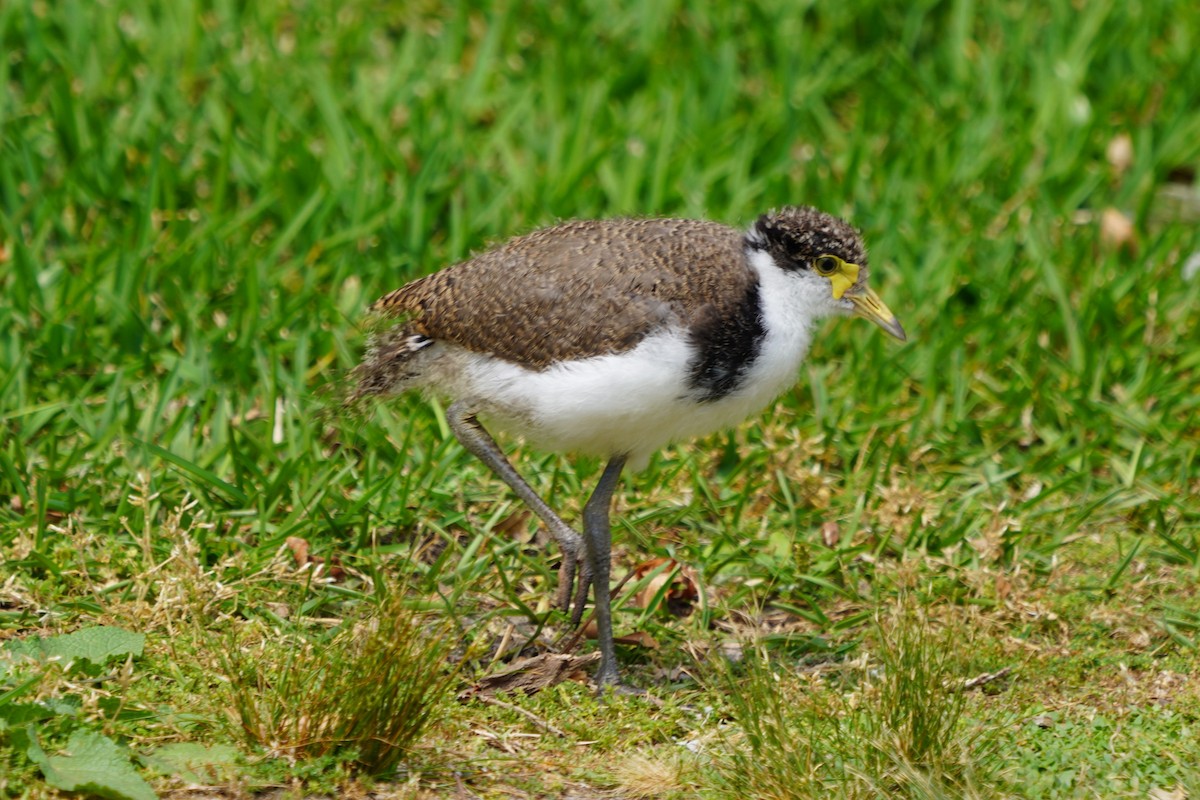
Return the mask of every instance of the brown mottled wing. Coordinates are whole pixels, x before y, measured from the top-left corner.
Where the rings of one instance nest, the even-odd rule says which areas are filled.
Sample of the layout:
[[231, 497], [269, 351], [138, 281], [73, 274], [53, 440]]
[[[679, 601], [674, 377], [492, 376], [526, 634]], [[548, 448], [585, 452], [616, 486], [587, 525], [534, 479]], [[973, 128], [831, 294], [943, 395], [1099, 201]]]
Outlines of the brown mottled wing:
[[372, 311], [409, 318], [406, 328], [433, 339], [453, 342], [467, 349], [539, 369], [559, 360], [619, 352], [632, 348], [650, 332], [667, 325], [711, 319], [739, 303], [753, 277], [744, 257], [742, 236], [736, 229], [710, 222], [666, 218], [571, 222], [519, 237], [472, 259], [406, 285], [375, 302]]

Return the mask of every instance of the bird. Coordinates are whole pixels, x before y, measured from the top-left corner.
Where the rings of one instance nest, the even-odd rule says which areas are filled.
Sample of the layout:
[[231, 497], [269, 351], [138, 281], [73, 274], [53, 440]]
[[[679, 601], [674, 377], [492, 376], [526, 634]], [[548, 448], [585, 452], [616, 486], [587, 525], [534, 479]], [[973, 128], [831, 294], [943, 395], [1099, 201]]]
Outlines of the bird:
[[[350, 403], [419, 391], [445, 401], [448, 426], [462, 446], [489, 467], [541, 520], [561, 550], [556, 601], [579, 624], [591, 589], [601, 658], [594, 680], [601, 695], [609, 687], [624, 690], [615, 653], [610, 602], [611, 541], [610, 506], [623, 469], [642, 470], [659, 448], [735, 425], [760, 411], [794, 383], [823, 318], [852, 314], [869, 320], [900, 341], [907, 340], [902, 324], [868, 284], [868, 259], [861, 233], [844, 220], [809, 206], [787, 206], [764, 213], [745, 229], [698, 219], [634, 217], [566, 221], [513, 238], [456, 264], [421, 277], [381, 297], [368, 309], [376, 323], [355, 371]], [[514, 468], [490, 431], [520, 437], [537, 449], [604, 458], [605, 466], [583, 509], [581, 534], [564, 521]]]

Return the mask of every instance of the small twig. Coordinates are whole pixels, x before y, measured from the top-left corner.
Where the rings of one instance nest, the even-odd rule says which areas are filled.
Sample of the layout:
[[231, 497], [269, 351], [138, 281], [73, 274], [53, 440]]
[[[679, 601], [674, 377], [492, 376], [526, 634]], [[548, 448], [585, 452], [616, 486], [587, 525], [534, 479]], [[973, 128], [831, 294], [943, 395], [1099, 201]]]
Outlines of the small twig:
[[489, 696], [483, 695], [477, 695], [475, 699], [481, 700], [480, 701], [516, 712], [524, 716], [540, 728], [561, 738], [566, 738], [567, 734], [563, 731], [529, 711], [523, 708]]

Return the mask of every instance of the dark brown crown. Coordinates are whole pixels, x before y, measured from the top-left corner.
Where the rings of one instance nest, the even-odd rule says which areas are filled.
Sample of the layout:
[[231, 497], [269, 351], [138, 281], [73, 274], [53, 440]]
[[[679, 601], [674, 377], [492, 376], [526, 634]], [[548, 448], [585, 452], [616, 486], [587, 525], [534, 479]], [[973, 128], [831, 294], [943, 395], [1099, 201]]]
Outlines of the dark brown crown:
[[781, 268], [809, 269], [817, 256], [828, 254], [836, 256], [847, 262], [860, 265], [863, 269], [861, 278], [865, 279], [867, 256], [862, 238], [858, 231], [847, 222], [814, 208], [800, 206], [785, 208], [762, 215], [758, 218], [747, 237], [750, 247], [766, 251]]

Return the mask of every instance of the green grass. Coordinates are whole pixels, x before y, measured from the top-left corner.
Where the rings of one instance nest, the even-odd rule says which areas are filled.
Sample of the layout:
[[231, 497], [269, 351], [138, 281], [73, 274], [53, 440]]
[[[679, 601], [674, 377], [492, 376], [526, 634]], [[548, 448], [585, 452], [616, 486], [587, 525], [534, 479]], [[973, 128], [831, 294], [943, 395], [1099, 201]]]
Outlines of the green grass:
[[[870, 654], [870, 621], [907, 597], [974, 633], [961, 677], [1015, 665], [1011, 679], [966, 696], [963, 719], [1009, 738], [977, 789], [1033, 797], [1145, 796], [1151, 788], [1200, 790], [1194, 732], [1200, 721], [1200, 500], [1200, 278], [1182, 279], [1184, 262], [1200, 250], [1194, 173], [1200, 166], [1200, 15], [1185, 3], [911, 4], [488, 3], [467, 14], [453, 3], [14, 2], [0, 4], [0, 639], [115, 624], [146, 634], [146, 650], [122, 676], [83, 690], [49, 676], [37, 691], [83, 704], [66, 725], [100, 730], [147, 760], [166, 743], [237, 744], [243, 756], [227, 786], [301, 785], [320, 792], [370, 779], [346, 752], [298, 766], [245, 743], [230, 720], [220, 664], [230, 641], [277, 641], [282, 664], [292, 622], [324, 631], [367, 614], [378, 587], [402, 578], [411, 605], [455, 629], [448, 641], [467, 680], [489, 670], [495, 641], [562, 632], [562, 618], [545, 614], [554, 576], [517, 501], [452, 441], [438, 407], [409, 397], [360, 420], [328, 413], [362, 345], [361, 312], [379, 294], [507, 236], [563, 218], [639, 214], [701, 216], [742, 225], [770, 206], [806, 202], [853, 219], [871, 245], [874, 284], [911, 333], [905, 347], [851, 320], [826, 325], [792, 392], [738, 430], [663, 452], [618, 495], [617, 575], [649, 557], [668, 556], [693, 569], [706, 599], [684, 620], [622, 600], [617, 632], [648, 631], [661, 648], [621, 650], [631, 680], [665, 699], [663, 708], [620, 698], [601, 709], [576, 685], [513, 701], [569, 735], [565, 742], [503, 706], [443, 703], [399, 773], [378, 777], [411, 791], [539, 794], [613, 789], [662, 796], [722, 796], [722, 748], [681, 750], [680, 741], [712, 742], [731, 703], [697, 675], [727, 639], [760, 637], [775, 664], [846, 664]], [[573, 520], [598, 466], [519, 449], [519, 466]], [[46, 797], [39, 775], [0, 728], [0, 796]], [[1132, 220], [1137, 242], [1118, 247], [1101, 235], [1098, 218], [1111, 207]], [[301, 538], [324, 564], [295, 565], [288, 538]], [[1118, 135], [1130, 137], [1132, 161], [1114, 164], [1105, 153]], [[164, 791], [183, 780], [143, 770]]]
[[878, 650], [876, 664], [862, 664], [831, 680], [798, 677], [792, 667], [772, 668], [765, 654], [742, 674], [727, 674], [726, 687], [742, 742], [733, 744], [730, 757], [721, 767], [730, 797], [799, 798], [873, 798], [883, 796], [909, 798], [976, 797], [972, 772], [986, 773], [995, 759], [995, 744], [965, 729], [962, 714], [966, 703], [958, 678], [965, 628], [936, 633], [918, 613], [901, 605], [900, 612], [876, 623], [873, 639]]

